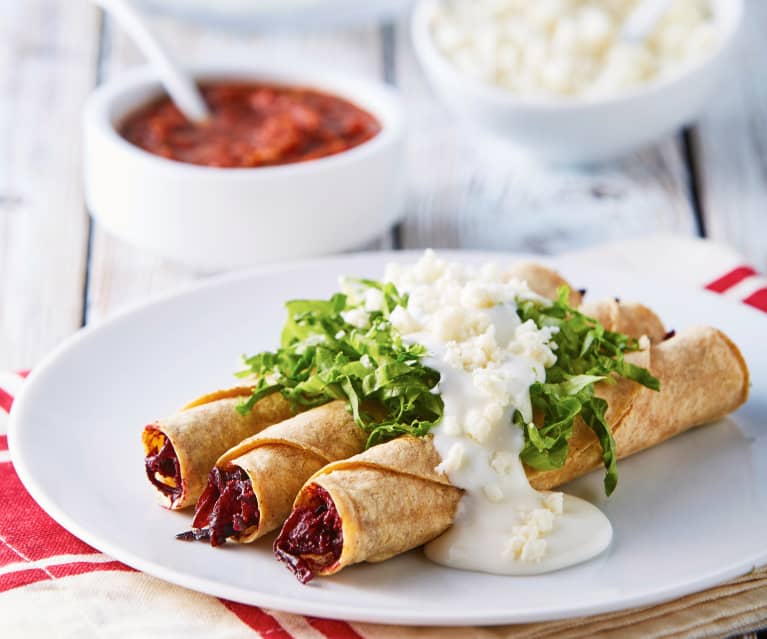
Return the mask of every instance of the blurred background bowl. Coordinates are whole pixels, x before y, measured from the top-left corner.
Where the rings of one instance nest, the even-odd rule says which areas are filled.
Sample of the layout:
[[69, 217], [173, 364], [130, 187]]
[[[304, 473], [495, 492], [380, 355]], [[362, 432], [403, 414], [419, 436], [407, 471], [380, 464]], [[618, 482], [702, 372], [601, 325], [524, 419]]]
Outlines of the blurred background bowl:
[[412, 5], [414, 0], [303, 0], [136, 0], [137, 4], [150, 11], [175, 17], [188, 21], [239, 31], [257, 31], [278, 29], [291, 30], [303, 27], [326, 28], [394, 18]]
[[589, 164], [622, 155], [663, 137], [692, 121], [715, 95], [716, 88], [727, 70], [731, 52], [743, 15], [743, 0], [712, 0], [712, 7], [719, 38], [715, 47], [702, 58], [674, 73], [618, 95], [601, 98], [566, 97], [558, 98], [524, 98], [500, 87], [487, 84], [462, 73], [451, 64], [437, 47], [431, 32], [431, 21], [440, 0], [420, 0], [413, 11], [412, 35], [417, 56], [428, 78], [443, 101], [457, 114], [481, 133], [506, 142], [541, 160], [556, 163]]
[[187, 164], [152, 155], [125, 140], [116, 129], [129, 113], [164, 93], [151, 69], [135, 70], [97, 89], [88, 100], [84, 115], [84, 169], [86, 206], [110, 234], [167, 258], [205, 270], [219, 270], [268, 261], [317, 255], [357, 247], [385, 232], [401, 214], [405, 190], [403, 113], [398, 95], [383, 84], [321, 69], [277, 70], [251, 64], [194, 66], [190, 71], [198, 81], [238, 80], [310, 88], [347, 99], [373, 115], [381, 123], [381, 131], [367, 142], [338, 154], [304, 162], [256, 168], [217, 168]]

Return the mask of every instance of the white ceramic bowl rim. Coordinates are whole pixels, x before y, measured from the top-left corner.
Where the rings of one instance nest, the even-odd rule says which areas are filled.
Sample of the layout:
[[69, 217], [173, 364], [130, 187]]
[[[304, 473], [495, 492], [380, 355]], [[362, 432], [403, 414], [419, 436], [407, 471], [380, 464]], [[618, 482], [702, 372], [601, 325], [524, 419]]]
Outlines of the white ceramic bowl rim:
[[502, 88], [475, 79], [459, 71], [448, 61], [437, 47], [430, 32], [430, 21], [435, 9], [443, 0], [420, 0], [414, 10], [412, 20], [412, 35], [416, 49], [429, 65], [433, 65], [438, 72], [451, 78], [453, 82], [464, 84], [467, 89], [484, 99], [512, 106], [565, 111], [600, 105], [618, 104], [633, 99], [652, 95], [677, 82], [682, 78], [701, 70], [730, 46], [738, 31], [743, 20], [744, 6], [743, 0], [726, 0], [733, 5], [733, 18], [723, 30], [720, 19], [716, 21], [720, 37], [717, 45], [699, 59], [679, 67], [675, 72], [655, 79], [615, 95], [604, 96], [568, 97], [524, 97]]
[[[157, 87], [157, 96], [163, 95], [163, 91], [155, 70], [145, 66], [128, 72], [96, 89], [87, 100], [84, 115], [84, 127], [96, 126], [121, 150], [154, 165], [155, 169], [203, 174], [207, 177], [220, 176], [254, 179], [260, 176], [265, 179], [281, 175], [292, 174], [299, 175], [340, 166], [360, 160], [396, 140], [404, 129], [404, 118], [399, 96], [394, 89], [381, 83], [349, 74], [332, 72], [303, 65], [299, 71], [285, 66], [238, 63], [229, 61], [190, 65], [189, 70], [194, 78], [209, 80], [219, 79], [260, 81], [277, 85], [306, 87], [344, 98], [373, 115], [381, 125], [381, 130], [372, 138], [350, 149], [331, 155], [305, 161], [262, 167], [213, 167], [182, 162], [161, 157], [134, 145], [118, 133], [112, 111], [119, 100], [136, 92]], [[120, 116], [126, 115], [148, 101], [146, 97], [123, 111]], [[358, 88], [359, 96], [353, 94]]]

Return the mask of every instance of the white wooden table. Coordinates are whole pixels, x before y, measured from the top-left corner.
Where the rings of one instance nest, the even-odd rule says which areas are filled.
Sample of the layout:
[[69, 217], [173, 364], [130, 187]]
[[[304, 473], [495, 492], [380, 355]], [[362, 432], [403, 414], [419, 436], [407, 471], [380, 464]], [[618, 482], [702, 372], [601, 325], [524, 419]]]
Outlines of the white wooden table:
[[[613, 239], [665, 231], [686, 235], [703, 235], [735, 245], [758, 269], [767, 270], [767, 109], [767, 0], [748, 0], [748, 14], [735, 65], [716, 102], [710, 104], [697, 126], [642, 152], [595, 170], [552, 170], [490, 156], [465, 137], [430, 92], [414, 58], [406, 24], [371, 25], [334, 32], [269, 35], [241, 38], [158, 19], [155, 24], [184, 61], [207, 57], [211, 53], [266, 60], [288, 56], [341, 68], [394, 83], [404, 94], [410, 120], [410, 190], [403, 222], [375, 244], [380, 248], [463, 247], [555, 252]], [[6, 0], [0, 3], [0, 370], [32, 368], [53, 346], [88, 322], [100, 320], [122, 306], [196, 279], [201, 276], [120, 243], [91, 221], [82, 200], [79, 121], [83, 100], [95, 86], [141, 60], [115, 27], [85, 0]]]
[[[767, 83], [758, 80], [767, 73], [767, 1], [749, 0], [749, 16], [731, 76], [696, 126], [638, 154], [595, 170], [553, 170], [493, 156], [471, 143], [432, 95], [414, 59], [406, 23], [366, 26], [331, 32], [267, 35], [242, 38], [158, 19], [155, 24], [183, 60], [227, 55], [266, 60], [287, 56], [341, 68], [395, 83], [405, 96], [410, 122], [410, 189], [403, 223], [376, 243], [376, 247], [465, 247], [554, 252], [612, 239], [664, 231], [688, 235], [703, 234], [735, 245], [758, 268], [767, 270], [767, 235], [759, 217], [767, 215]], [[153, 257], [107, 236], [88, 216], [82, 200], [79, 119], [84, 98], [98, 84], [140, 61], [138, 54], [102, 15], [85, 0], [8, 0], [0, 3], [0, 369], [31, 368], [57, 343], [86, 323], [100, 320], [120, 307], [198, 278], [198, 274]]]

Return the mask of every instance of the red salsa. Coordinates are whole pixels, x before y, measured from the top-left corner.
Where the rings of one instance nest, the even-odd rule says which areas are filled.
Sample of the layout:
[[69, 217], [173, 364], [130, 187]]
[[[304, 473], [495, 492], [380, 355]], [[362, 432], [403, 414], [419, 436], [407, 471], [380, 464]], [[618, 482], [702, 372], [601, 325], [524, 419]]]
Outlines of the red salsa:
[[200, 86], [211, 113], [211, 119], [203, 125], [190, 124], [167, 96], [157, 99], [133, 113], [123, 122], [120, 131], [124, 138], [152, 154], [181, 162], [214, 167], [256, 167], [280, 165], [311, 160], [339, 153], [362, 144], [380, 132], [381, 125], [372, 115], [344, 99], [310, 89], [243, 83], [219, 83]]

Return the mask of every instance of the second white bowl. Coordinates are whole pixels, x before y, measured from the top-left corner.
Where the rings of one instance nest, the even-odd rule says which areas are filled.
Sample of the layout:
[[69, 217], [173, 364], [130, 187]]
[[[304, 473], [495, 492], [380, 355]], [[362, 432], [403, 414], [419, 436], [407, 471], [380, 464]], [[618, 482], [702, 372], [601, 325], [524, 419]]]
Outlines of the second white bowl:
[[412, 34], [417, 55], [429, 79], [446, 104], [471, 124], [497, 139], [508, 141], [533, 156], [546, 161], [570, 163], [590, 163], [612, 158], [659, 139], [691, 121], [715, 95], [715, 90], [726, 71], [729, 57], [743, 13], [743, 0], [712, 0], [719, 39], [717, 47], [702, 60], [674, 74], [615, 97], [587, 99], [570, 98], [554, 99], [536, 99], [519, 97], [502, 88], [482, 83], [458, 72], [436, 47], [431, 32], [431, 20], [439, 0], [421, 0], [413, 13]]

